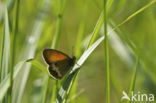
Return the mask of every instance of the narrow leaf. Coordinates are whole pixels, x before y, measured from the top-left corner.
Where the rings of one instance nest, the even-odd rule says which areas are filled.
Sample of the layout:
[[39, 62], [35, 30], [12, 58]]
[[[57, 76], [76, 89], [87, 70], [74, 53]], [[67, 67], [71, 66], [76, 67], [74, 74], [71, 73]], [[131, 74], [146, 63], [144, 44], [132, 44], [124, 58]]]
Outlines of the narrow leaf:
[[36, 68], [48, 74], [47, 68], [41, 64], [41, 63], [34, 59], [30, 59], [26, 61], [29, 62], [36, 67], [38, 67]]
[[60, 88], [59, 93], [57, 97], [57, 98], [56, 102], [59, 103], [65, 102], [65, 99], [64, 101], [66, 94], [68, 94], [71, 87], [75, 78], [75, 77], [79, 70], [80, 66], [82, 66], [82, 65], [93, 51], [93, 49], [94, 51], [96, 47], [101, 43], [104, 38], [104, 36], [103, 36], [99, 39], [91, 46], [85, 51], [78, 61], [74, 66], [72, 70], [67, 78], [64, 83], [62, 87]]
[[[8, 74], [3, 80], [0, 85], [0, 100], [1, 102], [6, 93], [10, 85], [10, 74]], [[14, 68], [15, 71], [14, 72], [13, 79], [15, 79], [15, 78], [21, 69], [23, 65], [25, 62], [26, 61], [22, 61], [18, 63]]]

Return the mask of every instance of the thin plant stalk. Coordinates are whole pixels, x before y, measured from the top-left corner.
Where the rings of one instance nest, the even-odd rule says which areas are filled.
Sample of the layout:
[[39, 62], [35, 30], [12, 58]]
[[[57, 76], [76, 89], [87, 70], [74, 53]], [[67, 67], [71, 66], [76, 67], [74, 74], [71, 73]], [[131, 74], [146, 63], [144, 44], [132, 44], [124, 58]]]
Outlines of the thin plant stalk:
[[[58, 42], [61, 35], [61, 30], [63, 17], [64, 9], [65, 11], [66, 0], [60, 1], [62, 0], [58, 1], [60, 2], [60, 6], [58, 15], [57, 20], [57, 28], [54, 39], [53, 38], [52, 48], [55, 49], [58, 47]], [[54, 84], [56, 85], [54, 85], [52, 90], [53, 90], [51, 99], [51, 103], [53, 103], [56, 99], [58, 91], [59, 81], [58, 80], [54, 80]]]
[[16, 46], [16, 40], [17, 36], [16, 38], [18, 32], [18, 28], [19, 14], [19, 6], [20, 0], [17, 0], [16, 8], [15, 17], [16, 15], [15, 20], [15, 26], [13, 35], [12, 48], [12, 58], [11, 62], [10, 75], [10, 83], [9, 96], [9, 103], [12, 103], [12, 98], [11, 93], [12, 95], [13, 81], [13, 69], [15, 61], [15, 54], [16, 50], [15, 52]]
[[[134, 91], [135, 84], [136, 78], [138, 67], [139, 61], [139, 57], [137, 57], [136, 62], [135, 64], [133, 73], [131, 82], [128, 96], [131, 97], [131, 92]], [[130, 103], [130, 101], [127, 101], [127, 103]]]
[[[92, 36], [87, 47], [87, 49], [92, 45], [99, 31], [100, 30], [103, 23], [103, 21], [104, 17], [102, 16], [104, 16], [102, 11], [100, 17], [101, 18], [99, 18], [97, 23], [93, 31]], [[73, 85], [72, 87], [71, 85], [72, 89], [71, 92], [73, 92], [71, 95], [75, 94], [73, 93], [76, 92], [76, 86], [77, 84], [76, 83], [78, 79], [78, 76], [79, 70], [77, 74], [74, 78], [72, 86]], [[75, 47], [77, 48], [75, 52], [76, 52], [78, 58], [80, 54], [80, 48], [81, 50], [80, 45], [80, 40], [82, 40], [78, 38], [77, 40], [78, 44], [77, 42], [78, 45]], [[111, 6], [111, 5], [113, 1], [114, 0], [109, 0], [107, 3], [108, 7], [107, 5], [107, 12]], [[81, 35], [80, 37], [79, 35], [77, 36], [82, 38], [82, 35], [84, 31], [83, 32], [82, 30], [84, 30], [84, 26], [85, 24], [83, 20], [83, 23], [82, 28], [83, 28], [81, 31], [81, 28], [80, 31]], [[84, 11], [85, 17], [86, 19], [87, 9], [87, 4]], [[66, 101], [67, 99], [68, 98], [65, 99]], [[68, 97], [68, 93], [67, 96]]]
[[44, 95], [42, 102], [43, 103], [45, 103], [48, 90], [48, 86], [50, 77], [48, 75], [47, 80], [45, 88], [46, 86], [45, 90]]
[[[25, 45], [23, 46], [25, 47], [22, 53], [22, 58], [21, 56], [22, 61], [24, 59], [29, 59], [33, 57], [35, 55], [36, 47], [38, 43], [41, 36], [41, 33], [43, 29], [43, 26], [47, 16], [47, 12], [46, 11], [50, 9], [51, 0], [43, 0], [42, 5], [40, 5], [41, 9], [38, 11], [36, 15], [37, 17], [34, 22], [32, 26], [32, 30], [29, 37], [28, 37]], [[14, 91], [16, 91], [12, 93], [14, 93], [13, 100], [14, 103], [21, 103], [22, 98], [26, 84], [26, 80], [27, 81], [30, 70], [31, 65], [27, 63], [22, 67], [23, 69], [24, 70], [20, 71], [20, 75], [18, 77], [20, 78], [16, 78], [16, 80], [14, 84], [15, 86]]]
[[[156, 0], [154, 0], [150, 2], [149, 3], [138, 10], [131, 15], [129, 16], [122, 22], [113, 28], [112, 31], [116, 30], [117, 29], [122, 26], [122, 25], [126, 23], [140, 13], [152, 5], [156, 3]], [[127, 40], [125, 36], [124, 35], [120, 35], [120, 33], [118, 33], [120, 37], [121, 38], [127, 42], [127, 43], [136, 54], [137, 52], [137, 51], [133, 44], [131, 44], [131, 41]]]
[[[51, 48], [56, 49], [58, 47], [58, 43], [61, 33], [62, 22], [63, 14], [65, 8], [65, 4], [66, 0], [62, 1], [64, 2], [59, 1], [60, 3], [60, 7], [57, 19], [57, 27], [54, 37]], [[55, 100], [57, 95], [58, 87], [58, 80], [54, 80], [53, 82], [54, 84], [52, 89], [53, 93], [52, 91], [51, 103], [53, 103]], [[50, 76], [48, 76], [47, 83], [44, 95], [44, 98], [47, 97], [47, 90], [50, 79]], [[45, 99], [43, 99], [42, 103], [45, 103]]]
[[141, 12], [148, 8], [149, 7], [153, 4], [156, 3], [156, 0], [154, 0], [152, 1], [137, 11], [124, 20], [124, 21], [116, 26], [113, 30], [119, 27], [124, 24], [131, 19]]
[[52, 44], [52, 48], [56, 49], [58, 45], [58, 43], [61, 33], [62, 21], [64, 9], [65, 4], [66, 0], [63, 0], [63, 3], [61, 0], [59, 1], [60, 3], [60, 7], [57, 19], [57, 28], [56, 26], [57, 29], [56, 30]]
[[[88, 4], [87, 6], [88, 0], [86, 0], [84, 1], [84, 5], [83, 16], [82, 14], [83, 17], [79, 27], [79, 29], [76, 42], [75, 47], [75, 54], [77, 58], [79, 58], [82, 51], [81, 44], [82, 46], [82, 40], [84, 36], [85, 32], [86, 23], [88, 8]], [[73, 82], [73, 86], [72, 86], [70, 91], [68, 95], [67, 93], [67, 98], [66, 101], [69, 97], [69, 99], [73, 97], [73, 95], [76, 95], [77, 87], [78, 77], [78, 73], [76, 77], [75, 75], [75, 78]], [[74, 103], [76, 102], [75, 99], [70, 99], [72, 100], [69, 102]]]
[[[104, 11], [102, 11], [98, 20], [93, 31], [92, 36], [90, 40], [87, 48], [89, 48], [94, 42], [97, 36], [97, 35], [99, 32], [103, 23], [104, 19], [104, 13], [103, 15]], [[114, 0], [108, 0], [107, 5], [106, 3], [107, 7], [106, 5], [107, 8], [106, 9], [108, 13], [109, 9], [111, 6]]]
[[[61, 12], [61, 7], [62, 5], [63, 4], [59, 4], [61, 5], [60, 8], [60, 10], [58, 16], [57, 23], [57, 27], [54, 39], [53, 38], [52, 48], [55, 49], [58, 47], [58, 43], [61, 33], [62, 22], [62, 18], [63, 14], [62, 13], [64, 12]], [[53, 80], [53, 83], [56, 85], [54, 85], [52, 90], [53, 90], [51, 99], [51, 103], [53, 103], [55, 101], [58, 90], [58, 80]], [[61, 3], [61, 0], [60, 2]]]
[[[63, 101], [67, 93], [68, 94], [68, 91], [70, 91], [71, 88], [73, 84], [73, 82], [75, 78], [75, 76], [72, 76], [73, 74], [69, 75], [70, 77], [68, 79], [70, 79], [70, 80], [66, 80], [66, 82], [63, 85], [62, 87], [65, 86], [66, 88], [62, 88], [59, 90], [58, 98], [57, 99], [56, 102], [61, 102], [62, 103], [62, 101]], [[101, 39], [102, 40], [104, 39], [104, 36], [101, 37], [100, 39], [98, 39], [98, 41]], [[127, 22], [127, 21], [129, 21], [131, 18], [126, 21], [126, 22], [122, 23], [120, 26]], [[77, 72], [79, 72], [80, 69], [78, 71], [76, 71], [74, 75], [77, 75]], [[113, 31], [119, 27], [118, 25], [112, 31]], [[153, 3], [150, 3], [150, 5], [148, 4], [148, 7], [153, 4], [154, 2]], [[138, 15], [140, 12], [138, 12]], [[101, 40], [100, 42], [102, 42]], [[141, 11], [142, 12], [143, 10]], [[140, 10], [140, 9], [138, 11]], [[133, 18], [134, 16], [132, 18]], [[85, 55], [87, 55], [85, 54]], [[71, 78], [73, 78], [71, 79]], [[156, 0], [155, 1], [156, 1]], [[143, 7], [144, 8], [144, 7]], [[146, 7], [147, 8], [147, 7]], [[145, 9], [144, 9], [145, 10]], [[132, 14], [133, 15], [133, 14]], [[137, 14], [136, 15], [137, 15]], [[79, 62], [79, 61], [78, 61]], [[60, 98], [61, 97], [61, 98]], [[64, 103], [64, 102], [63, 102]]]
[[[3, 10], [4, 16], [3, 15], [4, 19], [4, 25], [3, 34], [2, 38], [3, 36], [2, 43], [2, 52], [1, 57], [2, 55], [1, 60], [1, 75], [0, 73], [1, 79], [0, 77], [1, 81], [1, 84], [3, 84], [2, 82], [4, 81], [9, 72], [10, 67], [9, 69], [10, 59], [10, 37], [9, 24], [8, 15], [8, 11], [6, 7], [5, 6]], [[7, 93], [5, 96], [3, 95], [4, 97], [4, 98], [2, 97], [0, 101], [5, 102], [7, 101], [8, 95]], [[2, 93], [3, 94], [3, 90]]]
[[2, 42], [2, 47], [1, 56], [1, 60], [0, 73], [0, 83], [1, 81], [1, 77], [2, 73], [1, 75], [2, 71], [2, 69], [3, 65], [2, 67], [3, 58], [4, 54], [3, 56], [4, 52], [4, 44], [5, 40], [4, 42], [5, 36], [4, 32], [2, 36], [3, 36], [2, 39], [3, 37]]
[[107, 25], [107, 14], [106, 10], [107, 12], [106, 7], [107, 0], [104, 0], [104, 9], [103, 7], [104, 11], [104, 32], [105, 38], [104, 42], [105, 48], [105, 59], [106, 63], [105, 61], [106, 73], [106, 103], [110, 103], [110, 76], [109, 61], [109, 45], [108, 40]]

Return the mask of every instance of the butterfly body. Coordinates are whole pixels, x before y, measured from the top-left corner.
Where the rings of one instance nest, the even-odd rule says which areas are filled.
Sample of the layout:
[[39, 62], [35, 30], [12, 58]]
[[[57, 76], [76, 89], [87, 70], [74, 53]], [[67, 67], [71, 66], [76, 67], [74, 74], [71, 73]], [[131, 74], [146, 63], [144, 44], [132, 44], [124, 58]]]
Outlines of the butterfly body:
[[47, 64], [49, 65], [48, 70], [51, 76], [52, 76], [57, 79], [62, 79], [67, 72], [69, 72], [70, 68], [74, 65], [76, 58], [74, 55], [71, 59], [68, 55], [67, 55], [63, 53], [60, 51], [52, 49], [45, 49], [43, 52], [43, 56]]

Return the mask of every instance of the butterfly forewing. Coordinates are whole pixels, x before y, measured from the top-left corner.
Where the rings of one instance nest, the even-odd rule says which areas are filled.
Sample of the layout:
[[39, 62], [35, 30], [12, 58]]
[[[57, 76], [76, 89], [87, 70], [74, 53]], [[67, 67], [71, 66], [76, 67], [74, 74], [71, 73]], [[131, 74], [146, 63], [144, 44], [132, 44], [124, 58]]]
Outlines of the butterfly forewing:
[[45, 60], [49, 65], [54, 62], [61, 61], [61, 60], [70, 59], [70, 57], [63, 53], [59, 51], [52, 49], [46, 49], [43, 51], [43, 55]]

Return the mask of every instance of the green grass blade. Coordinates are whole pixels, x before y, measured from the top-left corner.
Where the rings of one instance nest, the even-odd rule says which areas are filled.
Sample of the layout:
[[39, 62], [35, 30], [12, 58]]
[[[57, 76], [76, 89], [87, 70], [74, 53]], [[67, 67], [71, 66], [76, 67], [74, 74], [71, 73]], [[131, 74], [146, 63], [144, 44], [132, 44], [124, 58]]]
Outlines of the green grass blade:
[[[129, 16], [122, 22], [113, 28], [111, 32], [110, 33], [117, 29], [121, 26], [126, 23], [137, 15], [145, 10], [155, 3], [156, 3], [156, 0], [154, 0], [152, 1], [138, 10]], [[120, 38], [124, 40], [126, 43], [127, 41], [127, 43], [134, 52], [138, 54], [136, 49], [131, 42], [132, 41], [129, 41], [124, 35], [120, 35], [119, 33]]]
[[[136, 60], [136, 64], [135, 64], [133, 73], [130, 86], [129, 93], [128, 97], [131, 97], [131, 92], [134, 91], [135, 84], [136, 80], [137, 71], [139, 62], [139, 57], [137, 57]], [[130, 103], [130, 101], [127, 101], [127, 103]]]
[[62, 20], [65, 7], [66, 1], [67, 0], [62, 0], [64, 1], [59, 1], [60, 5], [58, 6], [60, 6], [58, 15], [57, 20], [57, 27], [54, 38], [52, 44], [52, 48], [56, 49], [57, 48], [59, 39], [61, 35], [61, 34]]
[[[76, 58], [79, 58], [82, 52], [82, 41], [84, 37], [85, 33], [86, 24], [87, 20], [88, 7], [87, 3], [88, 5], [88, 0], [87, 0], [85, 1], [84, 2], [84, 6], [82, 16], [83, 17], [80, 23], [80, 24], [77, 36], [76, 39], [77, 37], [76, 41], [75, 48], [74, 52], [75, 50], [75, 54]], [[76, 93], [77, 91], [78, 77], [78, 75], [74, 81], [73, 85], [69, 94], [68, 99], [70, 99], [70, 103], [75, 103], [76, 101], [74, 100], [76, 99], [72, 97], [78, 93]]]
[[45, 103], [46, 101], [46, 99], [48, 90], [47, 86], [48, 87], [50, 77], [48, 75], [47, 80], [45, 87], [44, 97], [43, 98], [42, 103]]
[[[0, 96], [0, 100], [1, 102], [7, 92], [8, 89], [10, 85], [10, 74], [8, 74], [3, 80], [0, 84], [0, 91], [1, 91]], [[22, 61], [17, 64], [16, 65], [14, 68], [15, 72], [14, 73], [13, 78], [14, 80], [17, 76], [17, 75], [22, 68], [22, 67], [25, 62], [26, 61]]]
[[4, 8], [6, 6], [8, 10], [9, 13], [12, 9], [15, 3], [15, 0], [6, 0], [6, 2], [5, 3], [1, 3], [0, 7], [0, 15], [1, 13], [0, 18], [0, 24], [2, 21], [3, 15], [4, 15], [2, 11], [1, 10], [2, 10], [1, 7]]
[[76, 58], [77, 57], [79, 57], [81, 53], [81, 45], [82, 39], [84, 35], [84, 33], [85, 23], [83, 22], [82, 21], [79, 27], [79, 30], [76, 42], [75, 51]]
[[64, 83], [62, 87], [60, 88], [59, 93], [57, 97], [57, 98], [56, 102], [59, 103], [65, 102], [66, 101], [65, 98], [66, 96], [69, 92], [74, 80], [75, 80], [75, 78], [79, 70], [80, 66], [82, 66], [82, 65], [86, 60], [89, 56], [95, 49], [102, 41], [104, 38], [105, 37], [102, 37], [99, 39], [86, 50], [75, 65], [67, 78]]
[[98, 20], [96, 25], [93, 31], [91, 39], [89, 42], [88, 47], [90, 47], [92, 45], [96, 38], [98, 33], [100, 30], [103, 23], [103, 17], [104, 19], [103, 14], [103, 12], [102, 12], [99, 19]]
[[[4, 28], [3, 41], [2, 48], [2, 52], [1, 57], [2, 55], [1, 60], [1, 73], [0, 71], [1, 75], [0, 73], [1, 78], [0, 76], [1, 81], [6, 77], [10, 70], [9, 71], [10, 59], [10, 36], [9, 27], [8, 12], [7, 8], [4, 8]], [[6, 94], [3, 102], [6, 102], [7, 100], [8, 94]]]
[[[97, 36], [97, 35], [99, 32], [103, 23], [104, 19], [104, 15], [102, 14], [105, 12], [102, 11], [98, 20], [93, 31], [91, 35], [92, 35], [90, 40], [88, 46], [89, 47], [93, 44]], [[114, 0], [109, 0], [107, 3], [107, 11], [108, 13], [109, 9], [111, 6]]]
[[16, 50], [15, 52], [16, 48], [16, 40], [18, 31], [18, 27], [19, 15], [19, 4], [20, 0], [17, 0], [16, 6], [16, 10], [15, 15], [16, 16], [15, 19], [15, 26], [13, 34], [12, 47], [12, 51], [11, 56], [12, 56], [10, 68], [10, 86], [9, 91], [8, 102], [11, 103], [12, 103], [12, 95], [11, 97], [12, 93], [13, 84], [14, 80], [13, 82], [13, 75], [14, 71], [13, 68], [15, 63], [15, 59], [16, 55], [15, 54]]
[[4, 21], [5, 19], [4, 30], [3, 41], [2, 48], [2, 52], [1, 57], [2, 55], [1, 60], [1, 72], [0, 77], [1, 75], [1, 80], [3, 80], [3, 77], [4, 79], [7, 74], [8, 74], [9, 70], [9, 64], [10, 60], [9, 62], [10, 56], [10, 36], [9, 29], [8, 14], [7, 10], [5, 7], [5, 12]]
[[[118, 35], [120, 34], [116, 34], [119, 32], [114, 31], [112, 32], [112, 28], [109, 24], [108, 26], [108, 32], [110, 32], [112, 33], [109, 33], [109, 37], [110, 45], [119, 57], [125, 64], [131, 68], [131, 66], [132, 68], [134, 64], [133, 57], [130, 55], [133, 55], [132, 51], [131, 51], [129, 46], [124, 42], [122, 40]], [[101, 34], [103, 34], [103, 30], [101, 30]]]
[[115, 29], [121, 26], [130, 20], [143, 11], [155, 3], [156, 3], [156, 0], [154, 0], [152, 1], [143, 7], [138, 10], [127, 18], [121, 23], [117, 25], [114, 29]]
[[105, 61], [106, 75], [106, 103], [110, 103], [110, 75], [109, 60], [109, 43], [108, 39], [107, 26], [107, 21], [108, 23], [107, 18], [107, 16], [108, 12], [107, 14], [106, 4], [106, 0], [104, 0], [104, 9], [103, 7], [104, 11], [104, 32], [105, 40], [104, 41], [105, 49], [104, 53], [105, 51]]
[[[59, 39], [61, 35], [61, 31], [62, 27], [61, 29], [62, 25], [63, 17], [65, 9], [66, 4], [66, 0], [62, 0], [64, 1], [59, 1], [59, 10], [57, 20], [57, 25], [55, 34], [53, 39], [52, 46], [50, 46], [54, 49], [57, 49], [59, 41]], [[58, 91], [58, 89], [59, 81], [57, 80], [53, 80], [54, 85], [52, 91], [51, 103], [55, 102]], [[45, 90], [45, 95], [47, 95], [46, 92]], [[48, 89], [48, 84], [47, 87]]]
[[[24, 47], [24, 49], [22, 53], [21, 60], [26, 59], [34, 58], [35, 53], [37, 45], [41, 35], [44, 23], [47, 16], [47, 12], [50, 8], [51, 0], [44, 0], [40, 10], [37, 14], [37, 16], [34, 23], [29, 37], [27, 38], [26, 43], [23, 47]], [[28, 77], [31, 65], [29, 62], [28, 64], [24, 65], [23, 69], [22, 70], [20, 73], [19, 75], [18, 73], [18, 78], [16, 78], [15, 82], [15, 86], [12, 88], [14, 88], [13, 91], [14, 92], [13, 99], [13, 103], [20, 103], [23, 95], [26, 84]]]
[[29, 62], [40, 70], [44, 72], [48, 75], [49, 75], [49, 74], [46, 67], [44, 66], [38, 61], [34, 59], [30, 59], [26, 61]]
[[[76, 76], [77, 72], [73, 72], [69, 75], [69, 77], [63, 85], [59, 91], [59, 93], [57, 97], [57, 101], [55, 101], [60, 103], [64, 101], [65, 96], [68, 90], [68, 92], [69, 92], [72, 82], [74, 81], [74, 74], [71, 74], [74, 73], [75, 73]], [[77, 62], [80, 66], [82, 62], [82, 65], [85, 60], [84, 58], [84, 61], [81, 57], [79, 60], [79, 62]], [[116, 29], [118, 28], [116, 26], [112, 31], [108, 32], [110, 33]], [[103, 35], [101, 38], [97, 40], [97, 41], [101, 39], [102, 39], [103, 41], [104, 37]], [[76, 71], [79, 67], [78, 65], [77, 69], [73, 69], [73, 71]], [[84, 56], [86, 55], [86, 58], [88, 56], [86, 53]], [[65, 89], [63, 88], [65, 85], [66, 88]], [[123, 24], [127, 22], [127, 21], [123, 23], [121, 24]], [[101, 40], [100, 44], [102, 42]], [[72, 77], [73, 79], [71, 79]], [[133, 14], [132, 13], [132, 15], [133, 15]], [[129, 18], [129, 20], [130, 20], [130, 19]], [[88, 52], [88, 54], [89, 54], [89, 53]]]

